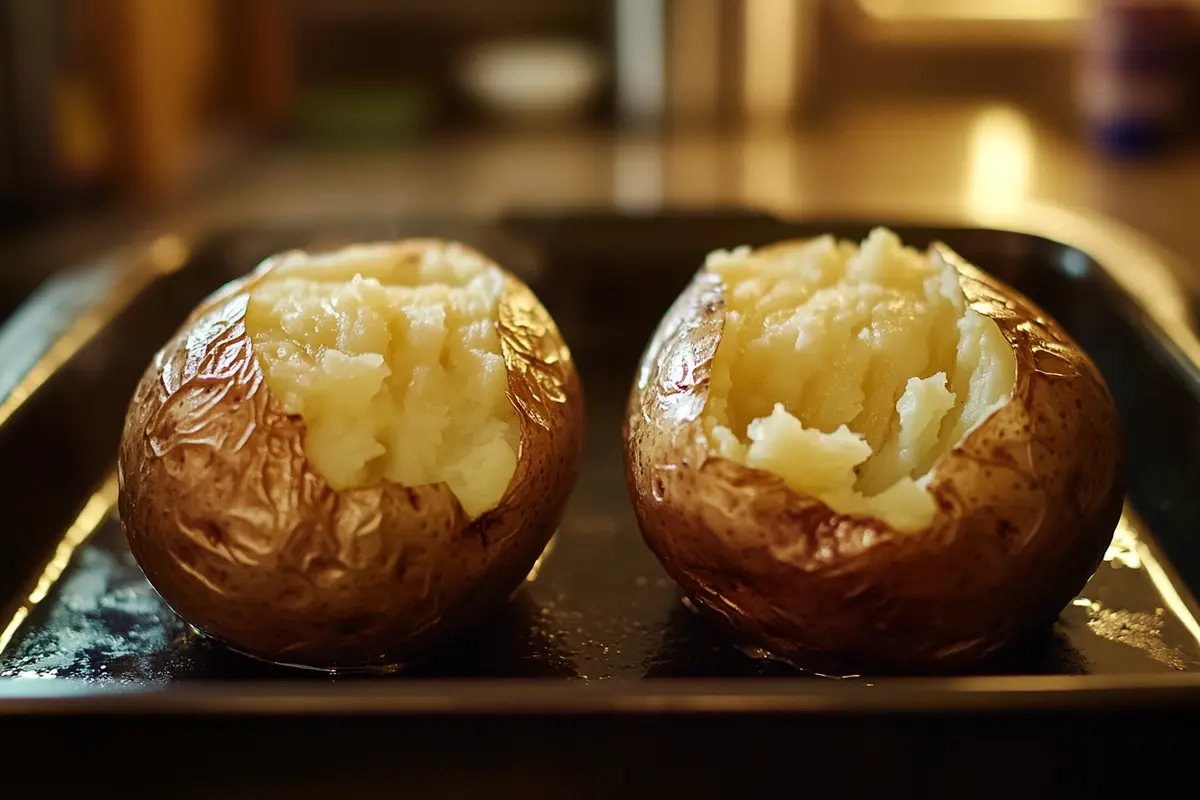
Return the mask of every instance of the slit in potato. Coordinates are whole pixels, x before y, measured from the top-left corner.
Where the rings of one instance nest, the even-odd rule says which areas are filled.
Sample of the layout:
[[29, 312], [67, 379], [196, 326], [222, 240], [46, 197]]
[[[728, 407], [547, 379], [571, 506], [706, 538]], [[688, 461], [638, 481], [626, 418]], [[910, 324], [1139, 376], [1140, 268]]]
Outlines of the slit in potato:
[[407, 257], [388, 246], [361, 245], [325, 254], [283, 260], [250, 293], [245, 322], [266, 382], [286, 413], [300, 416], [306, 427], [304, 449], [311, 466], [336, 490], [364, 487], [387, 481], [409, 487], [445, 483], [473, 519], [499, 504], [517, 467], [521, 437], [518, 414], [507, 396], [508, 378], [496, 327], [497, 307], [506, 282], [503, 273], [467, 250], [453, 245], [425, 250], [420, 258]]
[[705, 267], [721, 280], [726, 304], [723, 332], [712, 363], [711, 382], [703, 422], [711, 450], [718, 456], [778, 475], [793, 490], [815, 496], [839, 513], [870, 515], [902, 531], [917, 531], [929, 525], [937, 508], [927, 488], [930, 469], [939, 457], [1012, 397], [1016, 370], [1015, 356], [996, 323], [969, 308], [953, 266], [901, 244], [895, 233], [877, 228], [860, 246], [825, 236], [799, 246], [794, 243], [752, 251], [748, 248], [711, 253]]

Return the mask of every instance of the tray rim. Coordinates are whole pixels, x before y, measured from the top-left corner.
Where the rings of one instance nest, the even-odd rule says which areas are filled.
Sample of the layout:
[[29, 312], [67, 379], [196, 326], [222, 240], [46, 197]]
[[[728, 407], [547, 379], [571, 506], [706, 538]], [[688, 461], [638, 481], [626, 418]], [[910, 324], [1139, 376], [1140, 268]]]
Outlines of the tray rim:
[[52, 679], [0, 683], [0, 719], [31, 716], [162, 716], [185, 715], [224, 716], [366, 716], [413, 715], [504, 716], [670, 714], [705, 715], [971, 713], [983, 712], [1018, 713], [1034, 711], [1107, 711], [1124, 708], [1200, 706], [1200, 683], [1190, 674], [1140, 676], [1135, 681], [1123, 676], [1042, 676], [882, 679], [872, 682], [786, 678], [654, 678], [631, 681], [619, 680], [543, 681], [527, 679], [353, 679], [345, 685], [291, 681], [189, 682], [123, 686], [95, 685], [80, 681]]
[[[415, 681], [366, 679], [343, 684], [289, 680], [153, 683], [113, 686], [68, 679], [9, 679], [0, 683], [0, 717], [25, 716], [204, 714], [212, 715], [507, 714], [827, 714], [1058, 710], [1200, 703], [1200, 672], [1157, 675], [1083, 675], [886, 678], [853, 681], [782, 678], [645, 678], [640, 680], [420, 679]], [[762, 211], [785, 223], [883, 220], [880, 224], [989, 230], [1037, 237], [1085, 252], [1130, 300], [1173, 363], [1195, 387], [1200, 387], [1200, 332], [1190, 318], [1190, 287], [1183, 285], [1182, 259], [1139, 232], [1102, 215], [1035, 203], [1011, 212], [983, 214], [958, 205], [916, 204], [905, 207], [804, 207], [736, 206], [743, 211]], [[107, 292], [90, 305], [62, 332], [0, 402], [0, 427], [4, 426], [48, 378], [97, 335], [155, 281], [187, 265], [194, 244], [224, 229], [252, 227], [294, 227], [322, 219], [265, 217], [240, 219], [236, 226], [216, 224], [148, 233], [116, 254], [126, 266], [116, 271]], [[1194, 619], [1200, 618], [1200, 605], [1161, 556], [1157, 564], [1182, 593], [1181, 602]], [[734, 209], [664, 206], [656, 214], [687, 214]], [[510, 209], [499, 214], [456, 217], [488, 225], [521, 210]], [[570, 206], [559, 211], [565, 215], [600, 211], [596, 206]], [[111, 476], [89, 502], [111, 491]], [[1151, 537], [1142, 541], [1158, 557], [1158, 543]], [[90, 531], [79, 534], [67, 553], [86, 540]], [[621, 214], [621, 208], [607, 207], [605, 213]], [[7, 623], [14, 634], [19, 621]], [[36, 293], [21, 305], [36, 301]]]

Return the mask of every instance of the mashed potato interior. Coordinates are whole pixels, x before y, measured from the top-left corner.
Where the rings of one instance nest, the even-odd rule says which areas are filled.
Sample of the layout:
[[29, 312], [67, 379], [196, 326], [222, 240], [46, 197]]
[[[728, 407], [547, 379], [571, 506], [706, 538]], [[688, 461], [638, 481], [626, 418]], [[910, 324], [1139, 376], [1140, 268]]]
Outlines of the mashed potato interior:
[[996, 323], [967, 307], [955, 268], [903, 245], [893, 232], [876, 228], [860, 246], [827, 236], [793, 247], [714, 252], [707, 260], [707, 269], [721, 278], [726, 298], [725, 328], [713, 361], [710, 392], [703, 423], [711, 448], [720, 456], [779, 475], [791, 488], [818, 498], [840, 513], [872, 515], [903, 531], [919, 530], [931, 522], [936, 505], [925, 487], [932, 464], [974, 426], [1010, 399], [1015, 380], [1015, 359]]
[[285, 260], [251, 292], [245, 321], [268, 386], [287, 413], [300, 415], [307, 428], [305, 447], [310, 464], [335, 490], [366, 486], [384, 480], [407, 486], [446, 483], [472, 518], [498, 505], [516, 468], [520, 444], [519, 420], [506, 396], [507, 373], [496, 328], [497, 304], [504, 287], [503, 273], [456, 245], [405, 251], [386, 245], [361, 245], [325, 254]]

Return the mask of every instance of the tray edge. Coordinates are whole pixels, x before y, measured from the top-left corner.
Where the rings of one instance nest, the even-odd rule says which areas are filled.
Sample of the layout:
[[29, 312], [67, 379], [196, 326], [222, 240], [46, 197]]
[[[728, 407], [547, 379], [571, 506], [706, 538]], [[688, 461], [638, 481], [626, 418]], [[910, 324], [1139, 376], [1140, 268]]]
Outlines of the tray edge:
[[[671, 691], [647, 688], [654, 679], [600, 692], [589, 681], [564, 689], [503, 680], [455, 682], [455, 694], [435, 692], [438, 681], [422, 681], [402, 690], [396, 684], [371, 686], [367, 692], [345, 687], [302, 692], [278, 682], [222, 683], [218, 690], [197, 684], [173, 685], [169, 694], [159, 686], [111, 687], [57, 681], [59, 691], [10, 690], [17, 682], [0, 683], [0, 716], [42, 715], [184, 713], [244, 714], [445, 713], [787, 713], [1020, 710], [1130, 704], [1200, 702], [1200, 673], [1165, 676], [1040, 676], [886, 679], [865, 686], [886, 685], [889, 699], [861, 701], [863, 685], [847, 691], [839, 682], [805, 683], [782, 692], [780, 679], [724, 679], [715, 693], [712, 682], [671, 678]], [[1135, 305], [1172, 360], [1200, 393], [1200, 335], [1189, 318], [1189, 293], [1179, 278], [1181, 259], [1138, 232], [1105, 217], [1037, 203], [1015, 213], [982, 215], [958, 206], [921, 205], [864, 210], [831, 208], [767, 209], [785, 223], [818, 217], [875, 218], [915, 225], [984, 228], [1047, 239], [1086, 252]], [[120, 252], [124, 265], [109, 284], [109, 291], [81, 309], [78, 318], [45, 351], [0, 403], [0, 427], [7, 423], [42, 384], [155, 281], [185, 266], [193, 245], [206, 230], [155, 234]], [[57, 564], [60, 573], [77, 547], [87, 541], [103, 514], [89, 527], [79, 528], [92, 505], [116, 491], [115, 472], [106, 479], [57, 546], [27, 599], [19, 600], [0, 638], [1, 651], [20, 628], [31, 602]], [[1150, 536], [1142, 538], [1164, 580], [1172, 585], [1196, 632], [1200, 606]], [[16, 312], [39, 300], [36, 292]]]

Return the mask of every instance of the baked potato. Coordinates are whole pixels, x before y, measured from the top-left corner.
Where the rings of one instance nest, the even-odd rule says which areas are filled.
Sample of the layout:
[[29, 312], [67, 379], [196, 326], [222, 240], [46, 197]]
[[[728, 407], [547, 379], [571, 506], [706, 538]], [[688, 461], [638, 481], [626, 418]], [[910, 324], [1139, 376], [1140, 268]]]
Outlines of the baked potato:
[[667, 313], [647, 346], [630, 397], [624, 430], [628, 487], [646, 543], [699, 610], [743, 642], [803, 666], [906, 673], [960, 671], [979, 664], [1052, 623], [1100, 565], [1121, 513], [1124, 442], [1113, 400], [1095, 365], [1053, 319], [1013, 289], [937, 244], [922, 254], [880, 227], [860, 244], [824, 237], [712, 253]]
[[585, 432], [581, 386], [567, 346], [551, 317], [526, 285], [475, 250], [438, 239], [357, 245], [314, 256], [298, 251], [279, 254], [204, 300], [150, 363], [129, 405], [119, 455], [119, 511], [132, 552], [154, 588], [183, 620], [235, 650], [276, 663], [327, 669], [385, 668], [404, 663], [433, 641], [492, 610], [520, 586], [555, 531], [579, 470]]

